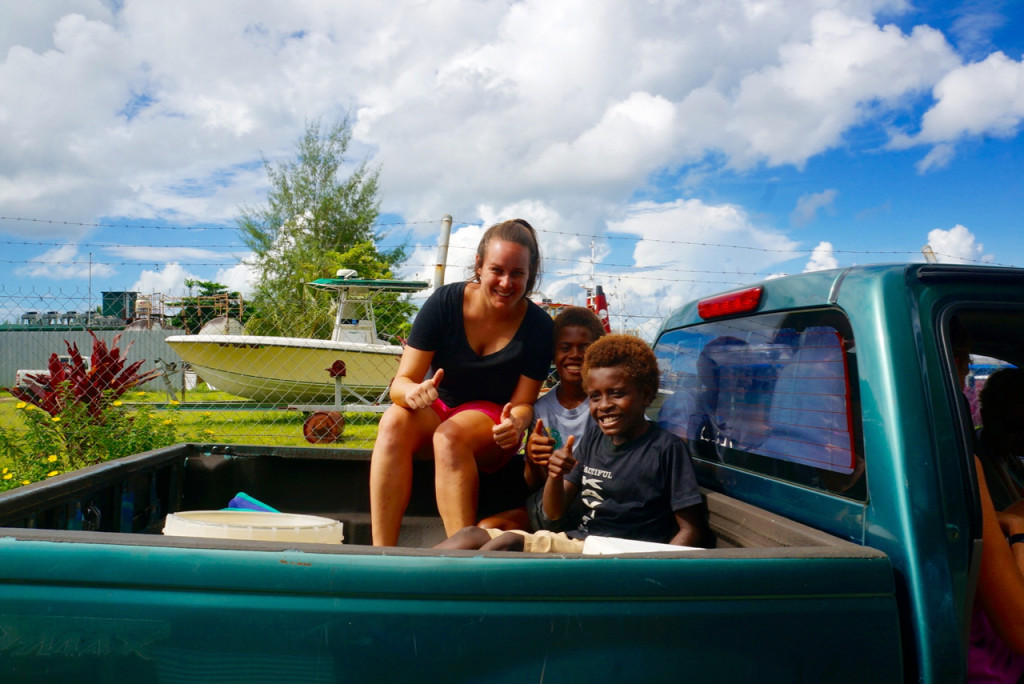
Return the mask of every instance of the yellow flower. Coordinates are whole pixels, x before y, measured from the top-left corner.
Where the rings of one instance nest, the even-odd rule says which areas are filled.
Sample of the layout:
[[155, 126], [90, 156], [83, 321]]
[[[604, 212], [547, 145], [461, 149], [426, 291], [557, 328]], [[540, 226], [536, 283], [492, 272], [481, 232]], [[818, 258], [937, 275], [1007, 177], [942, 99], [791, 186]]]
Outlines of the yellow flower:
[[54, 416], [50, 418], [52, 422], [60, 422], [61, 420], [62, 419], [58, 416]]
[[47, 462], [55, 462], [59, 459], [57, 455], [49, 455], [47, 460], [49, 461]]
[[112, 404], [113, 406], [118, 407], [123, 405], [123, 402], [120, 400], [115, 400]]
[[17, 409], [22, 409], [26, 408], [27, 404], [24, 402], [19, 402], [15, 405]]
[[161, 422], [164, 425], [170, 425], [174, 422], [170, 419], [167, 419]]
[[21, 482], [22, 485], [26, 485], [30, 484], [30, 481], [26, 479]]
[[32, 404], [28, 404], [24, 406], [26, 411], [31, 411], [37, 408]]
[[58, 475], [60, 471], [54, 470], [48, 473], [47, 472], [47, 477], [53, 477]]
[[176, 406], [180, 404], [180, 402], [172, 399], [173, 400], [168, 401], [169, 405]]
[[204, 433], [212, 435], [216, 434], [215, 433], [214, 431], [210, 429], [206, 429], [205, 431], [204, 429]]
[[9, 469], [6, 467], [4, 467], [2, 471], [3, 475], [4, 474], [8, 473]]
[[9, 480], [13, 478], [13, 474], [12, 473], [8, 473], [3, 476], [3, 480]]
[[138, 391], [134, 394], [136, 394], [136, 396], [142, 397], [146, 395], [146, 392], [144, 391]]
[[212, 413], [208, 411], [207, 412], [203, 412], [203, 414], [202, 415], [206, 417], [211, 417], [212, 415]]

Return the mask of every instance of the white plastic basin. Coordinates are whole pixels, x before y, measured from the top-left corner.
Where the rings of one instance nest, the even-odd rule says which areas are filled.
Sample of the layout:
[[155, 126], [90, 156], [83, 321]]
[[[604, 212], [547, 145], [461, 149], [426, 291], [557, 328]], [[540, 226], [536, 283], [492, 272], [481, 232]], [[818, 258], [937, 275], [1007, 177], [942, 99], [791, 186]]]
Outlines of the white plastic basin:
[[341, 544], [343, 539], [343, 524], [335, 520], [318, 516], [241, 510], [201, 510], [197, 511], [185, 511], [167, 515], [163, 531], [164, 535], [250, 540], [324, 543]]

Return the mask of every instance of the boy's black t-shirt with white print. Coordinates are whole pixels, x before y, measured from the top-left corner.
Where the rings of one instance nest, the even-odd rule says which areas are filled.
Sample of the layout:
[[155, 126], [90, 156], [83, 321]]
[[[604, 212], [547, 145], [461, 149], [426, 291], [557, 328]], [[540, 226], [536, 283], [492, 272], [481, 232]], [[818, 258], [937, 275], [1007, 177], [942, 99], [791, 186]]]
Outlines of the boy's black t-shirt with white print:
[[614, 445], [609, 437], [599, 430], [588, 430], [573, 453], [578, 462], [565, 479], [578, 487], [578, 498], [585, 513], [578, 527], [567, 532], [569, 536], [579, 538], [594, 535], [667, 543], [679, 529], [673, 512], [701, 503], [702, 499], [685, 443], [678, 437], [650, 423], [644, 434], [619, 446]]

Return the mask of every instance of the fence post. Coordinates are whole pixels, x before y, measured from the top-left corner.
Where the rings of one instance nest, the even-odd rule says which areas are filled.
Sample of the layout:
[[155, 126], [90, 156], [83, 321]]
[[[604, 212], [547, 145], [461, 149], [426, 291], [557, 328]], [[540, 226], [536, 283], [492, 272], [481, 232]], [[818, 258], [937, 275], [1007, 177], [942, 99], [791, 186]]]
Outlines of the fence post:
[[439, 242], [433, 284], [434, 289], [441, 287], [444, 283], [445, 268], [447, 257], [452, 221], [452, 217], [449, 213], [442, 218], [441, 231]]

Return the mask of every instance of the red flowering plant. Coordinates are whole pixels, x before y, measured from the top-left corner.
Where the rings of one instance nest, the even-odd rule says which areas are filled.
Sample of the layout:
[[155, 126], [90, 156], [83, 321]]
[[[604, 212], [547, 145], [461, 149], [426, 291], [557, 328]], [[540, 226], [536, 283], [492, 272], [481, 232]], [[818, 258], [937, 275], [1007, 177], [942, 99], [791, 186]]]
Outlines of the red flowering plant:
[[[89, 331], [94, 340], [91, 362], [88, 366], [75, 344], [65, 341], [70, 360], [66, 363], [56, 354], [51, 355], [48, 365], [48, 374], [28, 374], [25, 388], [9, 388], [15, 398], [35, 405], [47, 412], [50, 416], [60, 416], [72, 403], [84, 405], [92, 419], [100, 420], [109, 404], [133, 387], [158, 377], [162, 372], [156, 369], [142, 373], [138, 372], [144, 362], [140, 360], [128, 365], [118, 345], [121, 334], [116, 335], [109, 349], [105, 342]], [[124, 352], [131, 348], [131, 342]]]
[[156, 448], [174, 443], [174, 431], [168, 420], [161, 421], [148, 410], [126, 411], [119, 399], [125, 392], [160, 375], [161, 370], [138, 372], [145, 361], [128, 363], [124, 355], [131, 345], [122, 350], [118, 346], [121, 335], [117, 335], [109, 346], [90, 331], [94, 347], [88, 364], [75, 344], [65, 342], [68, 354], [64, 361], [56, 354], [51, 355], [47, 373], [29, 374], [23, 387], [6, 388], [19, 402], [27, 428], [23, 435], [0, 434], [0, 451], [6, 452], [9, 471], [0, 476], [0, 491], [14, 485], [87, 465]]

